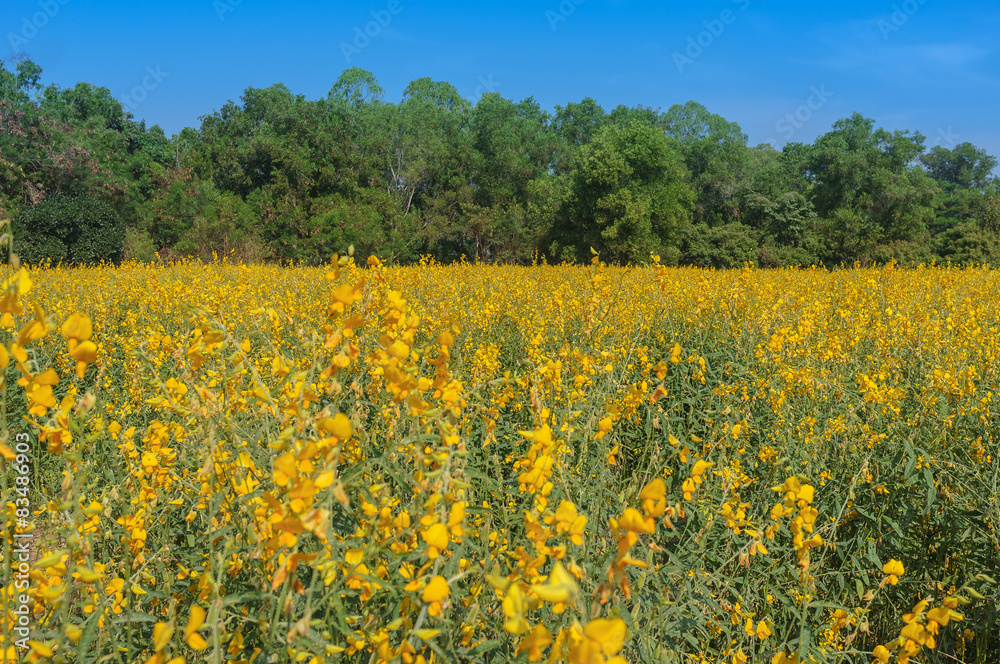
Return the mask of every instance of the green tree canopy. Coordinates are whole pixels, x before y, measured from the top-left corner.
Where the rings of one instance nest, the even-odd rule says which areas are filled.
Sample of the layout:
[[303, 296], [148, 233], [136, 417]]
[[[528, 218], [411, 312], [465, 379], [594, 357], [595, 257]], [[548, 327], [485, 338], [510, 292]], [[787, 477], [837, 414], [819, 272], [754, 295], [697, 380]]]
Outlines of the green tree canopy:
[[565, 203], [557, 213], [553, 229], [552, 253], [559, 259], [585, 259], [590, 246], [611, 261], [628, 262], [647, 261], [651, 253], [665, 253], [676, 260], [679, 245], [688, 222], [691, 194], [687, 173], [681, 157], [660, 130], [635, 122], [623, 125], [609, 125], [599, 130], [590, 144], [581, 149], [578, 169], [572, 174]]

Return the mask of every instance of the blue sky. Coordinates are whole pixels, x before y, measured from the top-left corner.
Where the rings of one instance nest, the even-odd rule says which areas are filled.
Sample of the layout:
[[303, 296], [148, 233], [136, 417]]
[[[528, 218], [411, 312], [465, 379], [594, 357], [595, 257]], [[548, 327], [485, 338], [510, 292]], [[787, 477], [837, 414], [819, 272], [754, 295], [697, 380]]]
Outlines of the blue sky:
[[[345, 67], [358, 66], [375, 72], [389, 100], [397, 101], [408, 82], [423, 75], [450, 82], [472, 102], [489, 89], [516, 100], [533, 95], [546, 109], [591, 95], [608, 110], [619, 104], [667, 107], [693, 99], [740, 125], [753, 143], [813, 140], [839, 118], [858, 110], [886, 128], [920, 130], [929, 145], [969, 141], [1000, 157], [1000, 133], [996, 111], [1000, 96], [1000, 55], [995, 44], [1000, 20], [1000, 3], [992, 1], [888, 0], [805, 3], [756, 0], [717, 0], [695, 3], [618, 0], [551, 0], [478, 3], [419, 0], [379, 0], [372, 2], [274, 2], [263, 0], [172, 0], [161, 3], [77, 0], [4, 0], [0, 9], [0, 55], [23, 50], [44, 68], [44, 81], [69, 86], [81, 80], [105, 86], [150, 124], [160, 124], [169, 136], [233, 99], [249, 86], [263, 87], [279, 82], [311, 99], [324, 96]], [[374, 37], [356, 37], [367, 28]]]

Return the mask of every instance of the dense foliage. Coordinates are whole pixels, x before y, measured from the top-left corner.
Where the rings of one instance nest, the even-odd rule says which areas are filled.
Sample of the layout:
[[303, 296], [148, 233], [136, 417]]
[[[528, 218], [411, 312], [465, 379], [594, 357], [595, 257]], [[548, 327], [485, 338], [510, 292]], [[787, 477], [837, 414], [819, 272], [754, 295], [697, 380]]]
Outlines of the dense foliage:
[[[29, 662], [398, 664], [536, 662], [555, 664], [804, 664], [1000, 662], [1000, 493], [1000, 271], [979, 268], [722, 270], [638, 267], [454, 264], [387, 267], [372, 257], [361, 267], [346, 258], [324, 268], [234, 264], [228, 261], [19, 270], [0, 273], [0, 503], [4, 504], [0, 653]], [[15, 558], [24, 535], [31, 536], [25, 572]], [[14, 632], [24, 615], [27, 637]]]
[[55, 193], [47, 196], [37, 204], [25, 210], [17, 218], [12, 228], [20, 241], [18, 249], [20, 258], [25, 262], [36, 264], [46, 261], [50, 263], [68, 262], [82, 264], [105, 262], [120, 262], [124, 248], [125, 226], [118, 214], [107, 202], [87, 196], [71, 196]]
[[399, 104], [386, 101], [374, 75], [358, 68], [345, 71], [323, 99], [308, 100], [281, 85], [247, 89], [238, 103], [229, 102], [171, 138], [135, 119], [106, 89], [81, 82], [71, 89], [40, 85], [41, 68], [25, 60], [0, 70], [0, 215], [20, 217], [43, 199], [56, 193], [104, 199], [126, 222], [125, 254], [142, 260], [232, 253], [246, 260], [287, 259], [317, 264], [349, 245], [394, 264], [412, 262], [426, 254], [447, 262], [458, 259], [527, 264], [539, 256], [554, 261], [586, 257], [591, 246], [611, 261], [644, 262], [657, 253], [665, 263], [723, 267], [887, 262], [1000, 263], [1000, 186], [992, 173], [998, 161], [969, 143], [928, 149], [921, 133], [883, 130], [859, 113], [841, 120], [812, 144], [791, 143], [780, 152], [767, 145], [751, 147], [739, 126], [690, 101], [662, 112], [644, 107], [604, 110], [590, 98], [546, 112], [531, 98], [516, 103], [490, 92], [473, 105], [447, 83], [421, 78], [408, 85]]

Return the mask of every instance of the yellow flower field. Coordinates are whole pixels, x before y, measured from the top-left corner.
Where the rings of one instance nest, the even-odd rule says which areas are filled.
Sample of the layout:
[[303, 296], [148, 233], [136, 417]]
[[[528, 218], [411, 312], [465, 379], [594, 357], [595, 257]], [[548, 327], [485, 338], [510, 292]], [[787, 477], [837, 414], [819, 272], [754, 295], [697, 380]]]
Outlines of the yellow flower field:
[[568, 662], [579, 664], [662, 662], [1000, 662], [998, 483], [1000, 476], [1000, 271], [938, 267], [711, 271], [659, 267], [558, 266], [508, 267], [469, 264], [396, 267], [345, 257], [324, 268], [190, 263], [5, 271], [0, 312], [0, 365], [3, 369], [4, 629], [0, 649], [7, 658], [59, 662]]

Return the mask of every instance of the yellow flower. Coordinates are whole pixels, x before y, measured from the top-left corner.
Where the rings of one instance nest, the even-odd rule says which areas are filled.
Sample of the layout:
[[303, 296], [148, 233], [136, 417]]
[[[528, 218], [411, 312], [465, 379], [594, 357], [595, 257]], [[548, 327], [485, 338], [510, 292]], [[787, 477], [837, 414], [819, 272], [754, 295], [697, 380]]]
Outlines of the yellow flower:
[[802, 507], [802, 502], [807, 503], [811, 503], [814, 498], [814, 488], [812, 485], [804, 484], [800, 488], [797, 494], [797, 497], [800, 503], [800, 507]]
[[574, 503], [563, 500], [560, 505], [555, 514], [556, 522], [556, 532], [569, 534], [573, 543], [579, 546], [583, 544], [582, 535], [586, 526], [587, 520], [586, 516], [578, 515], [577, 509]]
[[518, 647], [516, 654], [527, 651], [529, 662], [539, 662], [543, 657], [543, 650], [552, 644], [553, 640], [549, 631], [544, 624], [538, 624], [533, 628], [529, 634], [522, 639]]
[[517, 635], [523, 634], [528, 631], [529, 627], [524, 617], [525, 605], [525, 598], [518, 584], [514, 583], [509, 588], [502, 602], [502, 606], [506, 619], [504, 623], [504, 629], [509, 633]]
[[904, 626], [900, 631], [900, 635], [905, 638], [909, 639], [922, 646], [926, 646], [933, 649], [935, 645], [934, 635], [928, 630], [926, 626], [916, 622], [912, 622]]
[[756, 635], [758, 639], [765, 639], [770, 636], [772, 632], [767, 624], [763, 621], [758, 621], [756, 628]]
[[37, 303], [35, 306], [36, 318], [24, 325], [20, 331], [16, 342], [19, 346], [23, 346], [30, 342], [44, 338], [48, 331], [43, 311]]
[[872, 654], [877, 660], [883, 664], [887, 664], [892, 653], [883, 645], [877, 645], [874, 649]]
[[69, 317], [64, 323], [61, 329], [62, 336], [68, 339], [72, 339], [81, 342], [88, 341], [92, 335], [92, 323], [90, 317], [83, 313], [77, 312]]
[[617, 654], [623, 647], [627, 631], [626, 623], [620, 618], [612, 619], [598, 619], [590, 621], [584, 629], [584, 634], [591, 640], [599, 645], [601, 653], [606, 657], [611, 657]]
[[32, 653], [32, 657], [36, 658], [34, 661], [37, 661], [37, 658], [50, 658], [55, 653], [48, 644], [35, 640], [31, 640], [26, 644], [31, 647]]
[[168, 623], [159, 622], [154, 625], [153, 632], [153, 647], [156, 652], [160, 652], [165, 649], [173, 634], [174, 629], [172, 625]]
[[703, 459], [699, 459], [694, 465], [692, 469], [692, 476], [698, 484], [701, 482], [701, 478], [707, 470], [714, 466], [714, 463], [704, 461]]
[[[0, 313], [2, 313], [5, 321], [13, 315], [19, 315], [23, 312], [23, 308], [18, 301], [17, 294], [16, 294], [7, 290], [0, 299]], [[13, 324], [11, 318], [11, 325]], [[6, 324], [4, 327], [8, 327]]]
[[663, 515], [666, 510], [666, 486], [662, 479], [656, 478], [643, 488], [638, 497], [643, 501], [643, 509], [647, 516], [657, 518]]
[[204, 638], [197, 632], [204, 623], [206, 612], [199, 604], [192, 604], [188, 622], [185, 628], [185, 640], [188, 646], [195, 650], [202, 650], [207, 649], [208, 645]]
[[30, 277], [26, 268], [21, 267], [10, 277], [6, 279], [0, 289], [6, 291], [11, 290], [21, 295], [25, 295], [30, 291], [32, 284]]
[[399, 340], [395, 340], [386, 350], [389, 354], [394, 357], [401, 360], [405, 359], [409, 356], [410, 348], [406, 344]]
[[951, 619], [961, 620], [961, 614], [958, 614], [945, 606], [941, 606], [931, 610], [927, 614], [928, 621], [933, 621], [943, 626], [947, 626]]
[[432, 616], [437, 616], [441, 615], [441, 604], [450, 594], [450, 588], [446, 580], [443, 576], [437, 575], [432, 578], [424, 589], [421, 596], [424, 603], [429, 604], [428, 613]]
[[900, 560], [890, 559], [883, 567], [883, 571], [887, 576], [887, 582], [891, 585], [897, 585], [899, 576], [903, 575], [905, 570], [903, 565]]
[[424, 589], [422, 595], [422, 600], [426, 603], [439, 602], [446, 598], [450, 595], [450, 587], [443, 576], [437, 575], [432, 578]]
[[682, 348], [679, 343], [675, 343], [675, 344], [671, 351], [670, 357], [670, 361], [675, 364], [677, 364], [681, 362]]
[[547, 584], [533, 585], [530, 591], [536, 596], [544, 601], [552, 603], [568, 603], [574, 601], [578, 593], [579, 589], [575, 580], [566, 570], [561, 563], [557, 561], [551, 573]]
[[772, 487], [772, 490], [784, 493], [786, 500], [793, 501], [795, 500], [801, 488], [801, 482], [795, 477], [793, 476], [786, 479], [786, 481], [781, 485]]
[[434, 559], [438, 557], [442, 551], [447, 549], [449, 542], [449, 536], [448, 529], [444, 524], [438, 523], [434, 523], [421, 533], [422, 538], [428, 546], [428, 557]]
[[909, 624], [917, 621], [920, 616], [926, 611], [929, 605], [928, 600], [922, 600], [912, 608], [911, 612], [903, 615], [903, 621]]
[[651, 534], [655, 532], [655, 523], [652, 518], [645, 517], [637, 510], [633, 508], [627, 508], [618, 522], [618, 526], [624, 530], [638, 533], [642, 532]]
[[90, 341], [85, 341], [72, 348], [70, 355], [79, 362], [90, 364], [94, 363], [96, 361], [97, 351], [96, 345]]
[[353, 432], [352, 424], [349, 418], [343, 413], [337, 413], [334, 417], [321, 419], [317, 426], [320, 430], [333, 436], [344, 442], [350, 438]]
[[539, 430], [533, 431], [519, 431], [520, 434], [527, 439], [545, 446], [549, 446], [553, 444], [552, 431], [548, 424], [542, 426]]
[[81, 639], [83, 633], [81, 628], [74, 624], [66, 624], [63, 629], [64, 633], [71, 642], [75, 644]]
[[35, 385], [29, 396], [30, 404], [29, 413], [40, 416], [43, 416], [48, 408], [54, 408], [57, 404], [53, 392], [52, 387], [48, 385], [39, 386]]

